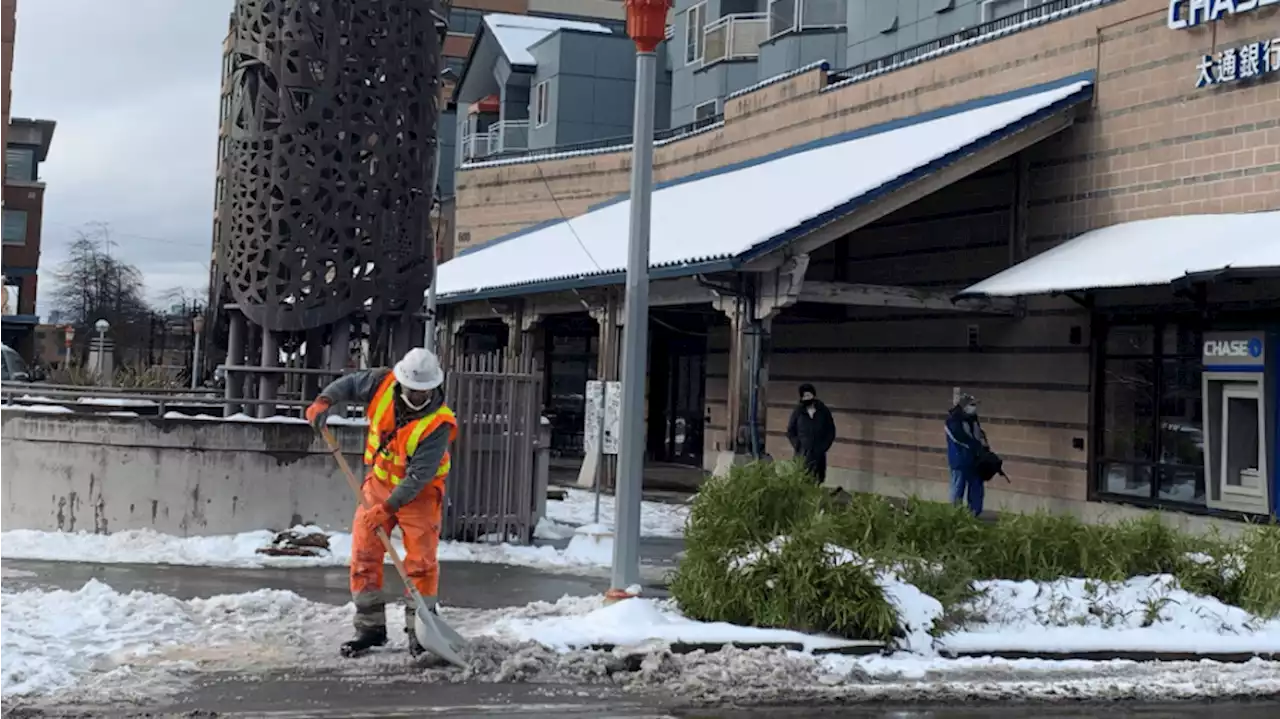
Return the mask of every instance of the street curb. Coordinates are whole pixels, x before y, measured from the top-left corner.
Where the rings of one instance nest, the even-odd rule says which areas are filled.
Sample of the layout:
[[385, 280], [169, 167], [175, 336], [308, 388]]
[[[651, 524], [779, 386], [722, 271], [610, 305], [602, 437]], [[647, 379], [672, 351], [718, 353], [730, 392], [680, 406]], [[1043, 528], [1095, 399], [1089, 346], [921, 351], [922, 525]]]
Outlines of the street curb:
[[[664, 651], [680, 655], [701, 651], [712, 653], [718, 652], [728, 647], [743, 650], [762, 649], [782, 649], [792, 651], [804, 651], [804, 644], [796, 642], [669, 642], [655, 642], [649, 645], [622, 645], [607, 643], [599, 643], [579, 646], [574, 649], [612, 652], [621, 650], [629, 656], [642, 656]], [[884, 653], [887, 649], [887, 645], [876, 642], [851, 642], [846, 645], [834, 647], [816, 648], [809, 652], [816, 656], [832, 655], [859, 656]]]
[[1246, 663], [1254, 659], [1270, 661], [1280, 660], [1280, 652], [1169, 652], [1106, 650], [1050, 652], [1046, 651], [1006, 650], [987, 651], [983, 650], [953, 651], [943, 648], [938, 650], [939, 655], [947, 659], [964, 658], [994, 658], [1010, 660], [1027, 659], [1037, 659], [1049, 661], [1077, 660], [1082, 661], [1111, 661], [1124, 660], [1138, 662], [1181, 662], [1210, 661], [1222, 663]]

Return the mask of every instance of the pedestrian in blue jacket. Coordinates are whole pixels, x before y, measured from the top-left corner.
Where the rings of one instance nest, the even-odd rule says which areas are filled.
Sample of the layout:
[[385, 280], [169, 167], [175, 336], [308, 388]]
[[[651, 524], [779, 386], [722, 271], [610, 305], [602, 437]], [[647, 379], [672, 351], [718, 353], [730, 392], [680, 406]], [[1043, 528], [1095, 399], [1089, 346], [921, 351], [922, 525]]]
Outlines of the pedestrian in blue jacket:
[[948, 414], [945, 423], [950, 474], [950, 499], [953, 504], [958, 504], [967, 498], [967, 505], [976, 517], [983, 511], [984, 482], [978, 470], [978, 458], [990, 448], [978, 417], [978, 400], [972, 395], [963, 392]]

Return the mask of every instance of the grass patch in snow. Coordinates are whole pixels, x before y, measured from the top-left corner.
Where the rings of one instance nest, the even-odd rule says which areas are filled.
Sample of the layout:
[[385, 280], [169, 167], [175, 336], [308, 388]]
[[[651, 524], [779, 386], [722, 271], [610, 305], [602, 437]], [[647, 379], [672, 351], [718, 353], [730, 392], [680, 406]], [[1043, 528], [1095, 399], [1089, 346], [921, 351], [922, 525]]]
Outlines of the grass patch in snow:
[[[926, 631], [939, 635], [982, 620], [982, 581], [991, 580], [1052, 582], [1067, 577], [1115, 584], [1134, 577], [1172, 575], [1186, 592], [1215, 598], [1266, 619], [1280, 615], [1280, 525], [1254, 525], [1236, 539], [1179, 532], [1156, 515], [1109, 524], [1087, 524], [1074, 517], [1043, 512], [1002, 515], [996, 523], [977, 520], [965, 508], [913, 498], [899, 503], [877, 495], [855, 495], [846, 503], [837, 501], [791, 461], [736, 466], [727, 477], [709, 479], [693, 503], [685, 535], [687, 556], [673, 577], [671, 591], [685, 613], [695, 619], [830, 633], [847, 638], [870, 639], [910, 636], [924, 619], [900, 617], [901, 607], [882, 588], [897, 582], [912, 585], [942, 605]], [[1144, 610], [1156, 621], [1162, 608], [1153, 604]]]

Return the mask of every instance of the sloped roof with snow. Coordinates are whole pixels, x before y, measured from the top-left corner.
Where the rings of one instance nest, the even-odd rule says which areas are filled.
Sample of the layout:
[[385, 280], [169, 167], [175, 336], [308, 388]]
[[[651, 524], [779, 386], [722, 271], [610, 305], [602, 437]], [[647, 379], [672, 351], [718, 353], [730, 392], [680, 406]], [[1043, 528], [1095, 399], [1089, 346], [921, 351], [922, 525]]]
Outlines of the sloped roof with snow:
[[1090, 231], [999, 273], [962, 291], [959, 296], [1011, 297], [1051, 293], [1170, 284], [1189, 275], [1226, 270], [1252, 270], [1280, 268], [1280, 211], [1252, 213], [1174, 216], [1129, 222]]
[[[654, 277], [678, 276], [729, 269], [751, 257], [769, 252], [823, 224], [842, 218], [864, 204], [1010, 136], [1039, 121], [1069, 109], [1092, 95], [1091, 75], [1073, 77], [811, 142], [757, 159], [685, 177], [656, 187], [652, 197], [650, 264]], [[468, 250], [437, 268], [437, 294], [444, 302], [619, 282], [626, 265], [630, 203], [625, 195], [574, 218], [545, 223]]]
[[498, 13], [489, 13], [483, 17], [486, 28], [496, 40], [510, 65], [531, 67], [536, 66], [536, 62], [529, 49], [534, 45], [558, 30], [573, 30], [596, 33], [611, 34], [609, 29], [597, 23]]

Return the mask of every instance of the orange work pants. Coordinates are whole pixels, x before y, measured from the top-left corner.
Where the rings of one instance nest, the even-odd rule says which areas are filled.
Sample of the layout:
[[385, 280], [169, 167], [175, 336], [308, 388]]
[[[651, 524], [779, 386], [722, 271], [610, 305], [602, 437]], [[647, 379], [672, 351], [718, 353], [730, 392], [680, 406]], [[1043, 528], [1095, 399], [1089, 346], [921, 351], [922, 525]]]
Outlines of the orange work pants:
[[[356, 607], [355, 625], [358, 630], [385, 626], [385, 597], [382, 592], [384, 572], [385, 548], [374, 532], [364, 521], [365, 505], [378, 506], [389, 497], [393, 488], [389, 484], [370, 475], [362, 486], [364, 501], [356, 510], [352, 530], [352, 551], [350, 565], [350, 587]], [[444, 488], [444, 479], [435, 479], [416, 498], [403, 506], [383, 528], [389, 534], [396, 525], [400, 525], [405, 550], [403, 558], [409, 580], [424, 598], [437, 597], [439, 577], [438, 550], [442, 519]]]

